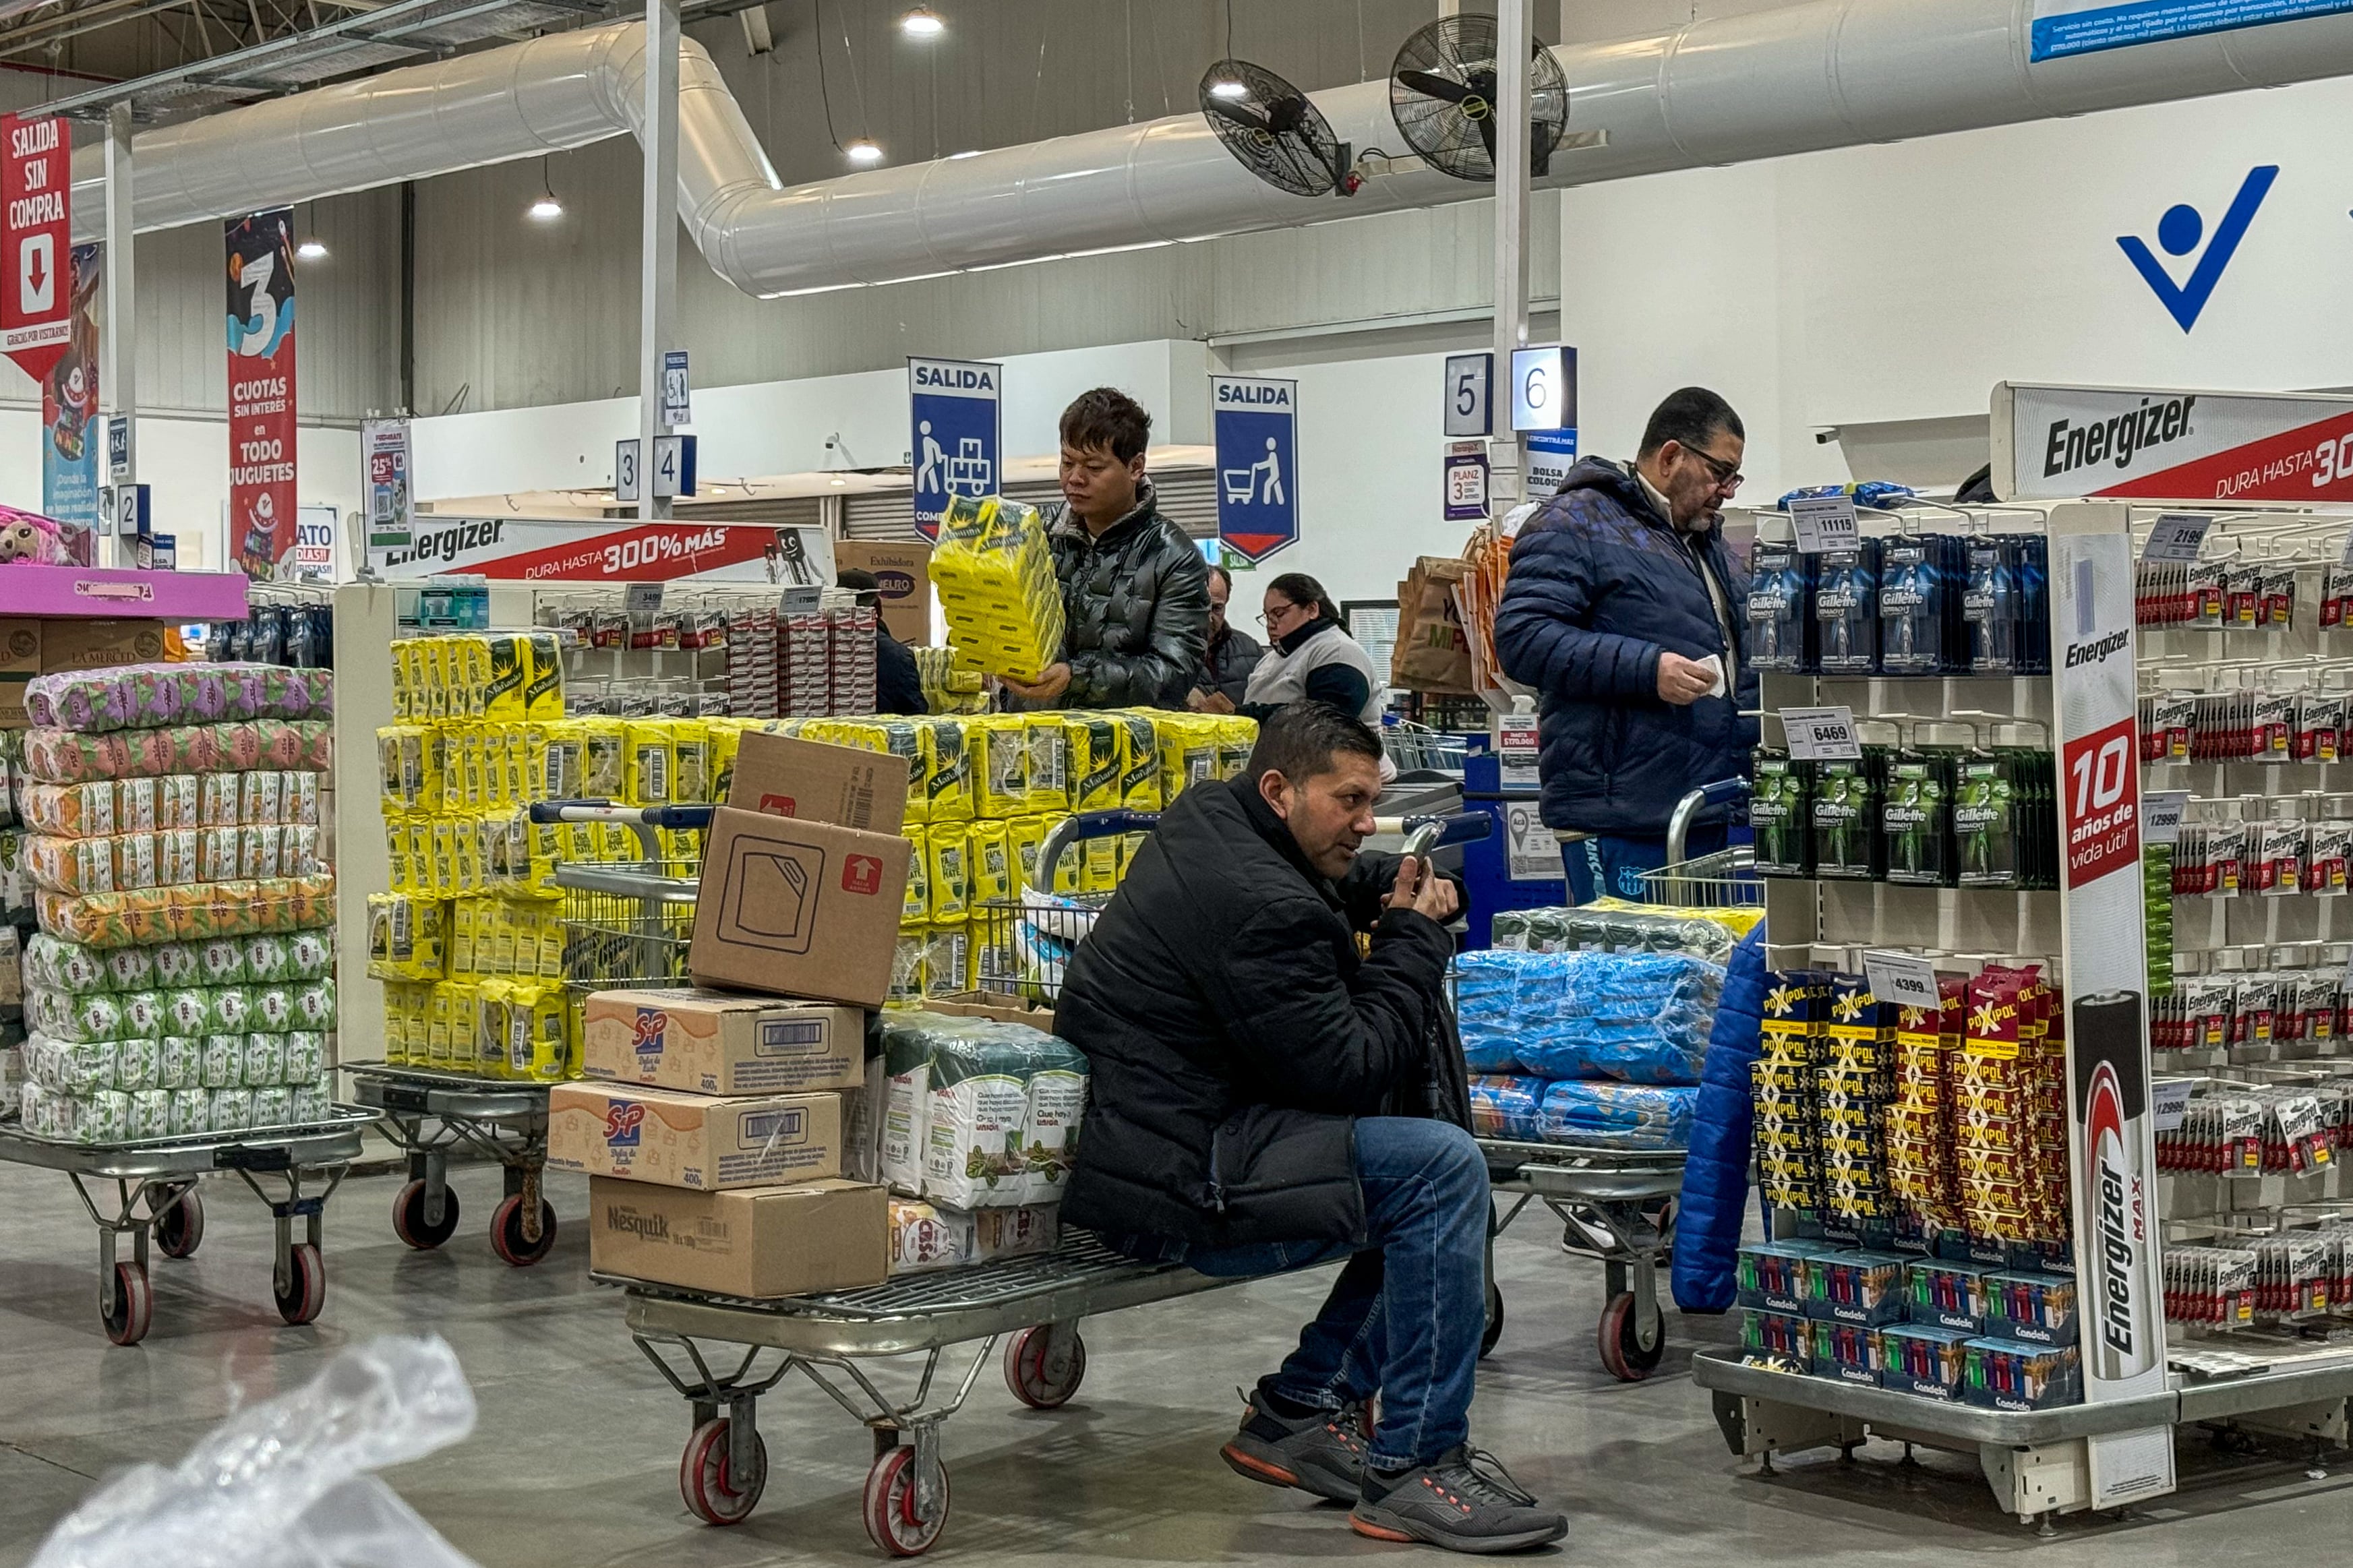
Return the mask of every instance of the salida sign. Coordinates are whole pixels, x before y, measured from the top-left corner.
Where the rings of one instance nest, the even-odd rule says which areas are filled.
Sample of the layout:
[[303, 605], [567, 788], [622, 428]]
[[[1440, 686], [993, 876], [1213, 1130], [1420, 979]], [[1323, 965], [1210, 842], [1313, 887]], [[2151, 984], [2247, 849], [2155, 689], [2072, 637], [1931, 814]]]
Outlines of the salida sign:
[[0, 348], [35, 380], [42, 380], [66, 352], [71, 340], [70, 292], [60, 274], [69, 249], [70, 140], [62, 118], [28, 120], [11, 114], [0, 118], [0, 241], [5, 277], [0, 277]]

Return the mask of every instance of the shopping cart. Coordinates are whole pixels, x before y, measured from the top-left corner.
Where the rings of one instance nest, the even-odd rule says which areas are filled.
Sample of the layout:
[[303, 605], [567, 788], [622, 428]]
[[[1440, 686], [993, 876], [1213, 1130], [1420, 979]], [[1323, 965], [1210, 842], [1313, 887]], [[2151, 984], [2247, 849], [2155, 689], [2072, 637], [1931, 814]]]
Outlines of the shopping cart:
[[1381, 733], [1386, 752], [1400, 774], [1419, 772], [1447, 773], [1459, 776], [1465, 771], [1468, 744], [1468, 736], [1440, 731], [1420, 724], [1399, 722], [1383, 727]]
[[554, 1243], [557, 1221], [540, 1191], [548, 1133], [548, 1084], [499, 1080], [405, 1066], [368, 1064], [349, 1068], [358, 1103], [384, 1111], [383, 1132], [407, 1153], [409, 1180], [393, 1198], [393, 1224], [396, 1236], [409, 1247], [425, 1251], [441, 1247], [454, 1234], [460, 1215], [458, 1196], [447, 1184], [448, 1157], [455, 1151], [493, 1160], [504, 1168], [504, 1194], [491, 1221], [490, 1237], [495, 1254], [513, 1268], [528, 1267], [544, 1258]]
[[[1080, 1325], [1083, 1318], [1244, 1282], [1207, 1277], [1177, 1265], [1136, 1262], [1082, 1232], [1067, 1231], [1053, 1253], [896, 1278], [867, 1289], [758, 1301], [598, 1275], [600, 1281], [626, 1289], [628, 1326], [639, 1349], [692, 1408], [692, 1429], [681, 1463], [681, 1491], [691, 1510], [710, 1524], [739, 1523], [757, 1505], [768, 1465], [757, 1427], [757, 1401], [797, 1372], [871, 1431], [876, 1451], [863, 1493], [863, 1521], [875, 1544], [891, 1556], [918, 1555], [937, 1542], [949, 1509], [949, 1481], [940, 1453], [940, 1427], [963, 1406], [1001, 1339], [1004, 1377], [1014, 1397], [1034, 1409], [1055, 1409], [1075, 1394], [1087, 1365]], [[1106, 899], [1099, 897], [1039, 905], [1005, 900], [995, 912], [1001, 920], [1076, 946]], [[1064, 851], [1091, 840], [1150, 830], [1152, 814], [1113, 812], [1082, 815], [1060, 823], [1041, 847], [1038, 876], [1047, 880]], [[1476, 814], [1445, 818], [1383, 819], [1381, 834], [1404, 834], [1407, 853], [1421, 854], [1449, 839], [1482, 837], [1491, 820]], [[1017, 978], [999, 973], [996, 988], [1049, 1002], [1060, 992], [1061, 968], [1043, 965]], [[898, 1398], [861, 1362], [921, 1355], [912, 1393]], [[938, 1374], [948, 1351], [977, 1341], [978, 1347], [950, 1390]]]
[[[185, 1258], [196, 1252], [205, 1229], [198, 1178], [214, 1172], [232, 1172], [269, 1208], [276, 1223], [272, 1286], [276, 1306], [286, 1323], [299, 1326], [315, 1321], [324, 1304], [326, 1279], [322, 1249], [323, 1208], [362, 1149], [362, 1130], [378, 1118], [375, 1110], [339, 1105], [323, 1120], [299, 1125], [90, 1147], [36, 1137], [16, 1125], [0, 1126], [0, 1161], [66, 1172], [100, 1234], [100, 1317], [109, 1339], [118, 1345], [136, 1344], [150, 1330], [153, 1299], [149, 1272], [150, 1241], [167, 1257]], [[114, 1184], [113, 1201], [104, 1209], [92, 1195], [91, 1183]], [[324, 1190], [304, 1195], [305, 1173], [324, 1176]], [[131, 1237], [132, 1258], [120, 1258], [120, 1237]], [[263, 1185], [263, 1178], [285, 1185], [282, 1198]], [[294, 1239], [295, 1221], [303, 1222], [303, 1239]]]
[[1749, 779], [1736, 778], [1712, 783], [1683, 796], [1673, 810], [1668, 826], [1666, 862], [1658, 868], [1641, 874], [1647, 901], [1661, 904], [1705, 908], [1756, 906], [1763, 903], [1763, 885], [1754, 872], [1754, 845], [1739, 843], [1696, 858], [1686, 858], [1684, 851], [1689, 832], [1702, 810], [1747, 800], [1751, 787]]

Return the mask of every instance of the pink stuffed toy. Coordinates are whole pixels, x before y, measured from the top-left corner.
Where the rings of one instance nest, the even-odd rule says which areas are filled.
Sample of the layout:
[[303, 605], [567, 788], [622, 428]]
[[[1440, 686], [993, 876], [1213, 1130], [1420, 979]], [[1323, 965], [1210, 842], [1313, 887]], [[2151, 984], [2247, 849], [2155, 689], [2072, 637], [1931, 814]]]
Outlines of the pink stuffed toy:
[[39, 564], [58, 564], [67, 563], [68, 553], [59, 523], [43, 515], [0, 505], [0, 565], [23, 561]]

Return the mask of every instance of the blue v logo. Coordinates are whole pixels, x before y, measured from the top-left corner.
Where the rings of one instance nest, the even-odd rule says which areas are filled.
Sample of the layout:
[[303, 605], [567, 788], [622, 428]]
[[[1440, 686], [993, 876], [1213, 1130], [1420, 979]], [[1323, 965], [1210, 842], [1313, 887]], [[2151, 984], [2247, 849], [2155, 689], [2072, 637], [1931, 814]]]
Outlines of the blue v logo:
[[[2194, 327], [2280, 171], [2275, 164], [2253, 168], [2186, 281], [2178, 285], [2165, 267], [2138, 236], [2119, 237], [2117, 243], [2186, 334]], [[2169, 257], [2183, 258], [2196, 250], [2204, 233], [2204, 219], [2196, 208], [2185, 204], [2173, 206], [2159, 219], [2158, 241]]]

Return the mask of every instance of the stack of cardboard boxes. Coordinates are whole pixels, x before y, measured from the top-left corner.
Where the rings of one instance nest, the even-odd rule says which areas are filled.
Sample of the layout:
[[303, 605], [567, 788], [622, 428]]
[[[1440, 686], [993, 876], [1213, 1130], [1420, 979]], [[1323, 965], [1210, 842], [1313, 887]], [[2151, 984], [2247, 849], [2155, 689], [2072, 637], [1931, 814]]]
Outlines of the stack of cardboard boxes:
[[[940, 1118], [942, 1177], [968, 1162], [991, 1193], [959, 1208], [891, 1201], [883, 1114], [894, 1090], [881, 1051], [889, 1037], [871, 1016], [887, 1001], [911, 853], [902, 826], [908, 765], [898, 757], [754, 731], [744, 737], [728, 798], [712, 823], [688, 963], [695, 988], [596, 992], [583, 1006], [582, 1080], [552, 1091], [548, 1165], [591, 1176], [591, 1258], [597, 1270], [731, 1296], [765, 1298], [877, 1284], [896, 1268], [935, 1267], [1053, 1244], [1051, 1211], [1084, 1092], [1083, 1058], [1039, 1032], [994, 1019], [936, 1017], [922, 1054], [927, 1080], [934, 1058], [992, 1082], [1019, 1067], [1021, 1113], [981, 1125], [978, 1112]], [[920, 1175], [901, 1189], [923, 1192]]]

